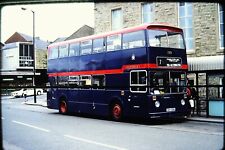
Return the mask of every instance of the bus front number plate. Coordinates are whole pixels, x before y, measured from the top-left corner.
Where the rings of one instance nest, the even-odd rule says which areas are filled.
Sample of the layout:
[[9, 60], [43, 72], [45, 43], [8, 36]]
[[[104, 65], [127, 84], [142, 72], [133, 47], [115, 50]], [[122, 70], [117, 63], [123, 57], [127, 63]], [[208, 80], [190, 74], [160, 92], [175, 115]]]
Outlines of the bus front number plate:
[[166, 112], [175, 112], [176, 110], [176, 108], [168, 108], [167, 107]]

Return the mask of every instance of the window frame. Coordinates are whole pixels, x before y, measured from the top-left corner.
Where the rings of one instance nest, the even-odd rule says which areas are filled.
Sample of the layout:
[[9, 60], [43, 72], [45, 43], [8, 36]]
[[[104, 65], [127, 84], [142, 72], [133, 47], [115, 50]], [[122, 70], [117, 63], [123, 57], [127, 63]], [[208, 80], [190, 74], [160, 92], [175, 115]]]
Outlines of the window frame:
[[[218, 28], [219, 32], [218, 30], [219, 36], [218, 34], [219, 38], [218, 36], [219, 40], [219, 44], [218, 42], [219, 46], [219, 49], [224, 49], [224, 45], [223, 47], [221, 47], [221, 43], [225, 44], [222, 42], [221, 35], [221, 21], [220, 16], [221, 18], [220, 14], [221, 16], [220, 6], [224, 7], [223, 6], [223, 5], [219, 3], [218, 4]], [[222, 18], [224, 18], [224, 11], [223, 9]], [[223, 28], [224, 26], [224, 19], [223, 21]], [[223, 33], [223, 38], [224, 36], [224, 31]], [[224, 38], [223, 39], [224, 41]]]
[[[106, 76], [104, 75], [92, 75], [92, 79], [91, 84], [93, 90], [105, 90], [106, 82]], [[94, 83], [93, 85], [94, 81], [94, 77], [96, 77], [97, 76], [102, 76], [104, 81], [103, 82], [103, 88], [99, 88], [102, 86], [98, 86], [94, 87]]]
[[145, 30], [140, 30], [136, 31], [125, 33], [122, 34], [122, 40], [121, 38], [122, 44], [122, 49], [133, 49], [128, 46], [128, 48], [124, 48], [124, 45], [127, 43], [136, 42], [137, 41], [141, 41], [139, 40], [126, 42], [126, 43], [124, 42], [125, 36], [130, 34], [135, 33], [142, 32], [143, 36], [142, 42], [144, 42], [143, 46], [139, 47], [140, 46], [136, 47], [132, 47], [135, 48], [141, 48], [146, 47], [147, 43], [146, 41], [146, 37]]
[[[79, 75], [74, 75], [76, 76], [69, 76], [68, 79], [68, 84], [69, 86], [72, 85], [74, 86], [70, 89], [78, 89], [80, 85], [80, 80], [79, 82], [80, 78]], [[77, 82], [78, 84], [77, 85], [73, 84], [69, 84], [72, 82]], [[73, 80], [70, 79], [73, 77], [77, 78]]]
[[[91, 89], [92, 83], [92, 76], [90, 75], [80, 75], [79, 78], [79, 86], [81, 90], [90, 89]], [[82, 80], [83, 81], [85, 81], [85, 84], [85, 85], [81, 85]], [[90, 82], [90, 86], [89, 84], [86, 84], [87, 82], [87, 80], [91, 80], [88, 82]], [[88, 79], [82, 79], [84, 78], [82, 77], [88, 77]]]
[[[75, 42], [77, 43], [70, 43], [69, 46], [69, 56], [80, 56], [80, 42]], [[78, 47], [79, 48], [75, 51], [78, 51], [78, 55], [72, 55], [71, 52], [71, 46], [73, 45], [77, 45]], [[74, 52], [74, 49], [73, 50]]]
[[[92, 44], [93, 40], [91, 39], [87, 39], [89, 40], [80, 41], [79, 52], [80, 56], [88, 55], [92, 54], [93, 48], [93, 42]], [[84, 43], [85, 42], [90, 42], [90, 53], [88, 50], [88, 53], [86, 53], [82, 54], [82, 50], [89, 49], [89, 48], [82, 49], [82, 43]], [[88, 43], [87, 45], [89, 46]]]
[[[106, 38], [106, 51], [109, 52], [115, 51], [122, 50], [122, 33], [117, 33], [119, 34], [108, 35]], [[112, 44], [114, 48], [115, 49], [110, 49], [109, 51], [108, 47], [109, 47], [108, 41], [109, 37], [113, 37], [114, 36], [118, 36], [120, 40], [118, 40], [120, 44], [119, 46], [121, 47], [119, 49], [115, 48], [116, 45], [114, 43], [116, 40], [113, 39], [113, 44]]]
[[[49, 61], [51, 59], [55, 59], [59, 58], [59, 46], [55, 46], [57, 47], [53, 47], [49, 48], [48, 52], [49, 50], [50, 52], [50, 56], [52, 57], [48, 57]], [[53, 55], [52, 56], [53, 49], [58, 52], [55, 52], [55, 54]], [[56, 53], [58, 54], [56, 55], [55, 55]]]
[[[93, 39], [92, 42], [92, 54], [102, 53], [106, 51], [107, 42], [106, 41], [106, 37], [101, 37], [99, 38]], [[94, 48], [94, 43], [96, 40], [100, 40], [101, 38], [103, 40], [103, 44], [102, 51], [95, 51]]]
[[[141, 23], [150, 23], [154, 22], [154, 10], [147, 13], [144, 13], [144, 8], [143, 10], [144, 5], [151, 5], [149, 6], [153, 8], [151, 9], [154, 9], [154, 3], [152, 2], [144, 2], [146, 3], [142, 3], [141, 6]], [[150, 18], [149, 20], [151, 20], [146, 22], [144, 20], [144, 14], [149, 14]]]
[[[131, 69], [130, 73], [129, 77], [130, 76], [129, 78], [130, 82], [129, 80], [130, 84], [130, 89], [129, 87], [130, 91], [130, 92], [135, 93], [147, 93], [148, 87], [147, 89], [148, 79], [148, 75], [147, 70], [132, 70]], [[132, 77], [132, 73], [134, 73], [135, 72], [139, 74], [141, 72], [145, 72], [145, 78], [146, 76], [145, 82], [146, 80], [145, 84], [133, 84], [131, 83], [132, 79], [131, 75]], [[137, 86], [140, 87], [145, 87], [145, 91], [134, 91], [132, 90], [132, 86], [137, 87]], [[136, 78], [139, 79], [139, 76]]]
[[[122, 9], [123, 11], [122, 7], [118, 7], [120, 8], [115, 8], [111, 9], [111, 28], [112, 32], [114, 30], [122, 29], [123, 27], [123, 13]], [[113, 19], [114, 15], [113, 17], [113, 12], [115, 12], [116, 11], [120, 11], [120, 18], [121, 16], [119, 23], [120, 21], [120, 25], [117, 27], [115, 27], [114, 23], [119, 21], [116, 19], [117, 20]]]
[[[69, 56], [69, 45], [67, 44], [66, 45], [60, 45], [60, 46], [58, 46], [58, 58], [64, 58], [64, 57], [68, 57]], [[62, 50], [61, 47], [66, 47], [65, 49], [63, 49], [63, 51]], [[66, 49], [65, 54], [64, 51]], [[62, 54], [64, 54], [62, 55]], [[63, 52], [63, 53], [62, 53]], [[66, 54], [66, 55], [65, 55]]]
[[[195, 35], [194, 30], [194, 22], [193, 15], [194, 17], [193, 11], [194, 13], [193, 4], [194, 3], [186, 2], [179, 2], [178, 5], [178, 26], [183, 29], [183, 35], [185, 42], [185, 46], [187, 54], [190, 54], [195, 53], [195, 37], [194, 33]], [[180, 24], [180, 18], [185, 18], [186, 20], [187, 16], [189, 18], [191, 17], [192, 19], [192, 27], [191, 25], [192, 33], [192, 38], [187, 38], [190, 39], [192, 39], [192, 42], [193, 48], [189, 49], [188, 48], [189, 43], [188, 42], [189, 40], [188, 41], [186, 37], [185, 36], [188, 28], [189, 30], [190, 28], [191, 27], [186, 27], [186, 25], [185, 23], [185, 27], [181, 27]], [[185, 9], [187, 3], [190, 3], [192, 6], [192, 15], [190, 16], [191, 15], [185, 15], [187, 14], [186, 12], [188, 11], [186, 7]], [[180, 6], [181, 8], [180, 4], [183, 3], [184, 3], [184, 16], [182, 17], [180, 17]]]

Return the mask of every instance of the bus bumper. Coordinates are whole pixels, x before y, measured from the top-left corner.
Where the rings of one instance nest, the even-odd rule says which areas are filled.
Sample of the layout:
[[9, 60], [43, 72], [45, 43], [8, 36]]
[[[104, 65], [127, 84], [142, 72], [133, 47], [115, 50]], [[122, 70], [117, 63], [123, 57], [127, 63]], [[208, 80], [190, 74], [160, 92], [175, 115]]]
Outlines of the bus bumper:
[[189, 116], [190, 116], [191, 112], [191, 108], [190, 110], [183, 112], [158, 112], [150, 113], [148, 114], [150, 118], [169, 118], [180, 117], [185, 118]]

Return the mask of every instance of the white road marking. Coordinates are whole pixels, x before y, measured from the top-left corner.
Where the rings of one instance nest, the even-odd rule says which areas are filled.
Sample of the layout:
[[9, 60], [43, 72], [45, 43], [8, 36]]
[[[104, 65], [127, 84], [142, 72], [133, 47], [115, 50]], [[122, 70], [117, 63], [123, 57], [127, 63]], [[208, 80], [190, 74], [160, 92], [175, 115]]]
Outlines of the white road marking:
[[101, 143], [94, 141], [82, 138], [76, 137], [69, 135], [64, 135], [65, 137], [75, 140], [88, 143], [97, 145], [105, 147], [112, 149], [119, 150], [127, 150], [127, 149], [115, 146], [107, 144]]
[[29, 124], [23, 123], [18, 121], [12, 120], [13, 123], [15, 123], [29, 127], [39, 130], [46, 132], [50, 132], [50, 130], [49, 130], [35, 126]]

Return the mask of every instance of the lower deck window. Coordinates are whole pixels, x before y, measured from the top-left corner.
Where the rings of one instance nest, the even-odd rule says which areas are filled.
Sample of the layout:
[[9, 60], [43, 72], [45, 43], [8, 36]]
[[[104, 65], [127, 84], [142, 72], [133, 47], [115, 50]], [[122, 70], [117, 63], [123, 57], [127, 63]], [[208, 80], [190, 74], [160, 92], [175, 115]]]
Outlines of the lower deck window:
[[130, 91], [133, 92], [138, 92], [143, 93], [147, 92], [147, 72], [142, 70], [143, 71], [139, 70], [134, 70], [136, 71], [131, 71], [130, 74]]

